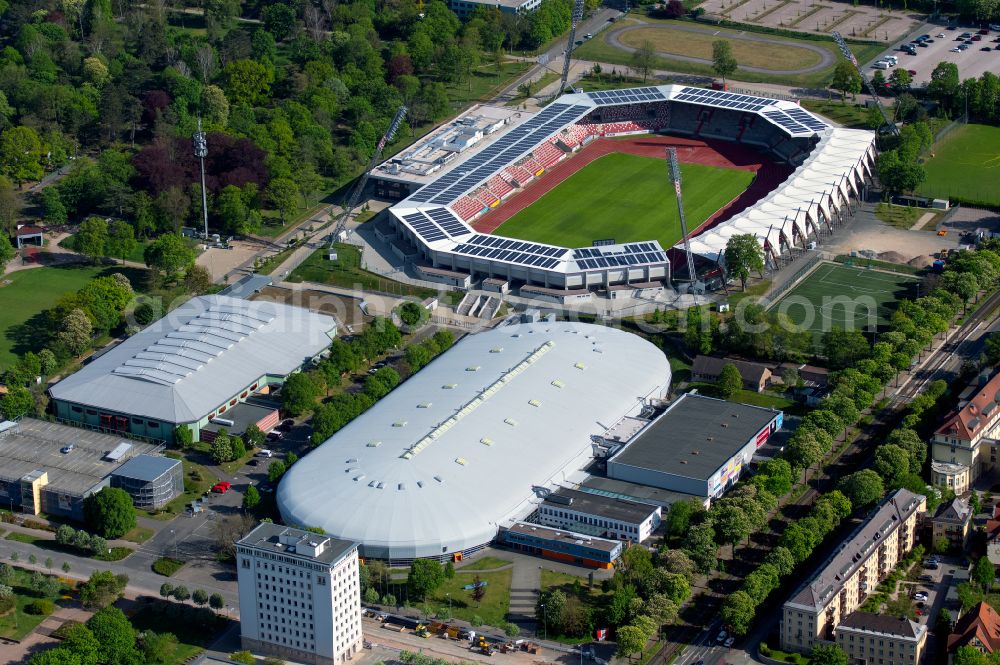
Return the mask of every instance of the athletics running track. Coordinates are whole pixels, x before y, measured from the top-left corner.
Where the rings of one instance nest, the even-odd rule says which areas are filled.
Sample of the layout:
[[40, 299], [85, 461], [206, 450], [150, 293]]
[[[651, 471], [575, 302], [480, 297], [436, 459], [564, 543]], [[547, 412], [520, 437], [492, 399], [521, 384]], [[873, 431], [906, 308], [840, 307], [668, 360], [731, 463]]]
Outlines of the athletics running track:
[[475, 230], [484, 233], [492, 233], [512, 217], [535, 202], [564, 180], [598, 158], [611, 153], [624, 153], [664, 159], [664, 187], [669, 187], [665, 153], [666, 147], [676, 147], [680, 162], [751, 171], [756, 175], [745, 191], [717, 211], [690, 233], [694, 236], [742, 212], [764, 197], [793, 172], [792, 168], [765, 160], [760, 153], [748, 147], [727, 142], [652, 135], [642, 135], [631, 139], [618, 139], [599, 138], [545, 171], [542, 175], [508, 197], [497, 207], [472, 224]]

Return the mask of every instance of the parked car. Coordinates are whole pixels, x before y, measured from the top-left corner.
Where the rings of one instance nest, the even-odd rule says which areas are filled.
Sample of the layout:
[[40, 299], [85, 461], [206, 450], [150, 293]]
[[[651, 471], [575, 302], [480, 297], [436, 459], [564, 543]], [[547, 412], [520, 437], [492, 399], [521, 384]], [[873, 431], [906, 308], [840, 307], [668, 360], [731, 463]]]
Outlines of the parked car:
[[873, 63], [872, 68], [882, 70], [886, 70], [890, 68], [890, 65], [886, 62], [881, 60]]
[[284, 434], [280, 431], [276, 430], [272, 430], [267, 434], [266, 439], [273, 442], [283, 440]]
[[725, 640], [724, 645], [726, 647], [732, 647], [735, 641], [734, 637], [731, 636]]
[[284, 419], [275, 429], [281, 431], [286, 432], [291, 430], [295, 423], [293, 419]]
[[939, 33], [937, 36], [937, 38], [945, 38], [945, 33]]
[[917, 71], [915, 70], [907, 70], [908, 74], [912, 77], [916, 76], [917, 75]]
[[980, 29], [978, 32], [979, 35], [988, 35], [989, 33], [989, 29], [983, 28], [984, 29]]
[[231, 488], [231, 484], [225, 481], [223, 481], [218, 483], [211, 488], [211, 492], [216, 493], [223, 494], [227, 492]]
[[934, 582], [934, 578], [930, 575], [929, 574], [925, 574], [920, 576], [920, 581], [933, 583]]
[[928, 600], [928, 595], [924, 592], [918, 592], [914, 594], [914, 600], [919, 601], [923, 602]]
[[725, 630], [721, 630], [718, 634], [716, 638], [717, 643], [718, 642], [722, 642], [727, 639], [728, 635], [728, 634]]
[[923, 41], [918, 44], [919, 47], [929, 48], [929, 45], [927, 41]]
[[977, 42], [982, 40], [982, 36], [978, 34], [971, 37], [971, 41]]
[[255, 467], [259, 465], [259, 461], [256, 459], [252, 459], [247, 462], [248, 466], [250, 466]]
[[75, 444], [71, 444], [61, 447], [60, 452], [63, 454], [67, 454], [71, 452], [75, 449]]
[[273, 457], [273, 451], [266, 449], [262, 449], [256, 453], [255, 452], [255, 457], [269, 458]]
[[963, 50], [957, 47], [956, 47], [948, 50], [950, 51], [948, 52], [957, 53], [961, 53], [962, 51]]

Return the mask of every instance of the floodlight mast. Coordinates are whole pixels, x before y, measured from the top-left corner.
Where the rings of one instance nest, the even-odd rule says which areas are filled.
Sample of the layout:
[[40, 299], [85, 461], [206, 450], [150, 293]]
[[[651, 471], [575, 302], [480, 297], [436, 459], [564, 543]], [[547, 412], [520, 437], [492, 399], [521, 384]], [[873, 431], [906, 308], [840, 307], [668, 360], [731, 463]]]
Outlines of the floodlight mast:
[[572, 53], [574, 49], [578, 23], [582, 20], [584, 11], [584, 0], [575, 0], [572, 13], [571, 28], [569, 34], [561, 78], [560, 87], [556, 92], [552, 99], [559, 97], [564, 93], [567, 85]]
[[400, 106], [385, 133], [378, 143], [368, 163], [364, 172], [359, 178], [335, 224], [334, 230], [330, 238], [330, 249], [332, 249], [337, 240], [346, 237], [346, 226], [352, 212], [358, 204], [367, 184], [371, 172], [381, 159], [385, 146], [393, 139], [408, 111], [407, 106]]
[[876, 90], [871, 82], [862, 70], [856, 58], [838, 31], [833, 31], [831, 34], [845, 58], [847, 58], [855, 68], [859, 75], [866, 89], [874, 101], [891, 133], [895, 135], [899, 135], [899, 128], [889, 118], [887, 111], [881, 102]]
[[671, 147], [666, 150], [669, 167], [669, 174], [672, 179], [676, 196], [685, 253], [689, 276], [690, 281], [693, 285], [696, 281], [694, 262], [687, 230], [682, 198], [682, 188], [681, 173], [675, 148]]
[[207, 199], [205, 169], [205, 158], [208, 154], [207, 135], [202, 131], [201, 120], [199, 115], [197, 127], [197, 130], [193, 137], [193, 145], [194, 155], [200, 160], [201, 182], [201, 188], [203, 208], [204, 232], [204, 238], [207, 244], [209, 238], [208, 231], [208, 220]]

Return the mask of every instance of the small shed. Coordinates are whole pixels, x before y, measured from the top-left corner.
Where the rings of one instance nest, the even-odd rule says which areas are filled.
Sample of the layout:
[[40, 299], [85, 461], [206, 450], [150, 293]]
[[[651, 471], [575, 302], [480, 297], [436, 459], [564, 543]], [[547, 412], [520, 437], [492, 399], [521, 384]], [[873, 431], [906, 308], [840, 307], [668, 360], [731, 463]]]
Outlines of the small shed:
[[38, 226], [24, 224], [26, 225], [19, 225], [16, 230], [16, 245], [18, 249], [28, 245], [39, 246], [43, 246], [44, 242], [44, 229]]

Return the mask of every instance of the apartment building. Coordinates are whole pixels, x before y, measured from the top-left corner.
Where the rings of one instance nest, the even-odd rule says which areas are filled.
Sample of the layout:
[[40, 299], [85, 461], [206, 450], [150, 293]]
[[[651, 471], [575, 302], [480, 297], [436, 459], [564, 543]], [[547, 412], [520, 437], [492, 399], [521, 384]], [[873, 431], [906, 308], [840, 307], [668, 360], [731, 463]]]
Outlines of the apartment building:
[[356, 543], [270, 523], [262, 523], [237, 543], [238, 581], [242, 647], [257, 654], [268, 655], [314, 665], [339, 665], [349, 660], [362, 646], [359, 567]]
[[836, 643], [848, 654], [848, 663], [852, 665], [916, 665], [920, 661], [927, 637], [927, 626], [908, 619], [864, 612], [853, 612], [845, 617], [835, 630]]
[[787, 651], [808, 652], [816, 640], [834, 640], [834, 630], [846, 616], [858, 609], [865, 599], [912, 548], [916, 540], [916, 527], [921, 514], [926, 511], [926, 497], [899, 488], [868, 514], [863, 522], [822, 566], [783, 606], [781, 629], [781, 648]]
[[932, 544], [936, 547], [942, 542], [946, 543], [949, 548], [963, 549], [966, 544], [970, 535], [973, 512], [969, 502], [955, 497], [951, 502], [941, 505], [929, 521], [932, 529]]
[[931, 440], [932, 480], [935, 484], [950, 487], [958, 494], [963, 494], [982, 475], [997, 466], [1000, 430], [1000, 372], [988, 381], [965, 391], [956, 411], [949, 415], [935, 433]]
[[1000, 615], [987, 603], [981, 602], [963, 615], [955, 624], [948, 638], [947, 647], [949, 662], [957, 649], [964, 646], [970, 646], [989, 656], [1000, 651]]

